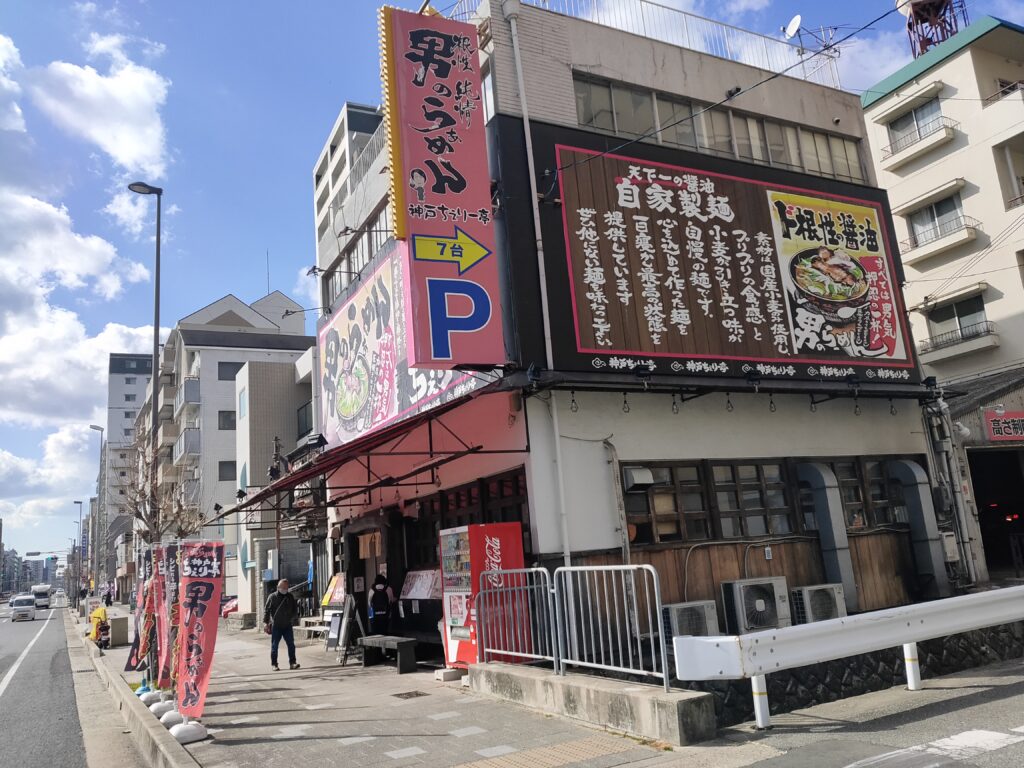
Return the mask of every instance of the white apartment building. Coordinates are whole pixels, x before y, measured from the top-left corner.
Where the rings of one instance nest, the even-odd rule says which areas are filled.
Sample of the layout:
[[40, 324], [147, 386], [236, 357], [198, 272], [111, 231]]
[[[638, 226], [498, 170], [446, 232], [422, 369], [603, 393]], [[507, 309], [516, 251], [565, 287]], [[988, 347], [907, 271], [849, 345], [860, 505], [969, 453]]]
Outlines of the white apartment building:
[[[100, 533], [96, 537], [99, 547], [98, 553], [100, 562], [111, 555], [113, 545], [109, 534], [113, 519], [130, 513], [125, 499], [130, 493], [129, 486], [136, 474], [132, 468], [137, 465], [137, 457], [134, 452], [135, 427], [141, 404], [145, 401], [152, 370], [152, 355], [110, 353], [108, 366], [107, 406], [99, 471], [99, 505], [98, 526]], [[105, 571], [101, 563], [99, 577], [113, 578], [114, 574]]]
[[[249, 361], [292, 363], [314, 344], [313, 338], [304, 335], [304, 318], [300, 306], [279, 291], [275, 291], [249, 305], [230, 294], [180, 320], [170, 334], [162, 350], [158, 396], [158, 460], [156, 470], [157, 488], [166, 509], [173, 507], [193, 526], [200, 521], [214, 519], [218, 511], [235, 503], [239, 482], [236, 453], [237, 405], [235, 387], [236, 374]], [[228, 517], [201, 528], [199, 535], [224, 541], [226, 554], [225, 595], [238, 594], [238, 520]], [[149, 406], [144, 404], [139, 423], [148, 423]]]
[[888, 191], [907, 282], [905, 294], [921, 363], [948, 391], [947, 401], [954, 424], [952, 437], [966, 457], [956, 479], [979, 526], [988, 565], [995, 573], [1013, 566], [1010, 539], [1024, 533], [1024, 523], [1013, 515], [1024, 478], [1024, 259], [1024, 28], [992, 17], [982, 17], [866, 91], [862, 97], [873, 164], [880, 185]]

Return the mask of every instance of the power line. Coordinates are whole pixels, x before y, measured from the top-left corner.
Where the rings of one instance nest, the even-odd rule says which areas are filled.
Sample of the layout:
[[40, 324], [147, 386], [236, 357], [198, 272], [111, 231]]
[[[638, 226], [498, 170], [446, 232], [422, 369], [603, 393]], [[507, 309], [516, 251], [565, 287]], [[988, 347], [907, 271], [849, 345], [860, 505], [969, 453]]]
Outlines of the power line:
[[924, 298], [926, 303], [934, 293], [940, 293], [950, 284], [964, 275], [966, 271], [972, 268], [993, 251], [1009, 239], [1012, 234], [1024, 224], [1024, 212], [991, 239], [988, 245], [974, 258], [968, 261], [936, 288], [932, 293]]

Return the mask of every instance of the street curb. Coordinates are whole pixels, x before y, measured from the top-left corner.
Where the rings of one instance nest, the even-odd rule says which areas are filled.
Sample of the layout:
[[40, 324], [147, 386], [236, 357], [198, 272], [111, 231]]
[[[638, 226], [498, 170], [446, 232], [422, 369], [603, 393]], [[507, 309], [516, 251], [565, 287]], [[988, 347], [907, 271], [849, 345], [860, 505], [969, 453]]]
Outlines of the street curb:
[[156, 768], [199, 768], [200, 765], [190, 753], [170, 735], [168, 731], [135, 695], [125, 682], [103, 659], [102, 651], [94, 644], [79, 636], [78, 625], [73, 623], [69, 614], [64, 615], [64, 624], [69, 644], [73, 639], [87, 651], [95, 669], [103, 684], [112, 697], [124, 720], [141, 755], [147, 759], [147, 765]]

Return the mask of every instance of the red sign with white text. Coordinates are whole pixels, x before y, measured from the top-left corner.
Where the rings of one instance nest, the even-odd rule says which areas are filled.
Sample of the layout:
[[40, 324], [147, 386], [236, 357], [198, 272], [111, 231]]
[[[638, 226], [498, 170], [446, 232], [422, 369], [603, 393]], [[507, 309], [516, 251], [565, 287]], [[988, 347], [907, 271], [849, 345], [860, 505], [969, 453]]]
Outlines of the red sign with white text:
[[386, 85], [395, 235], [402, 243], [406, 276], [409, 361], [412, 367], [449, 369], [459, 364], [499, 364], [505, 361], [498, 274], [482, 97], [475, 27], [470, 24], [386, 8], [381, 10], [384, 34], [382, 66]]
[[985, 409], [984, 416], [986, 435], [990, 441], [1001, 442], [1024, 442], [1024, 411], [1005, 411], [1001, 415], [993, 409]]
[[202, 716], [215, 647], [223, 579], [224, 547], [223, 542], [188, 542], [181, 545], [179, 602], [180, 610], [177, 702], [180, 713], [194, 719]]

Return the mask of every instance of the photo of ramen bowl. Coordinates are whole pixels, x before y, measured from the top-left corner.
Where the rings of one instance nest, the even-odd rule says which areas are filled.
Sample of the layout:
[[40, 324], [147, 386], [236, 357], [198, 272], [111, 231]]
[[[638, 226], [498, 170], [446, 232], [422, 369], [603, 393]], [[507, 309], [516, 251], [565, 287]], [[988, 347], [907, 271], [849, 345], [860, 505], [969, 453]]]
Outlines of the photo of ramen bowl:
[[790, 273], [799, 298], [807, 302], [828, 321], [843, 325], [853, 323], [859, 310], [867, 305], [869, 286], [865, 269], [857, 260], [842, 250], [819, 247], [800, 251], [790, 260]]

